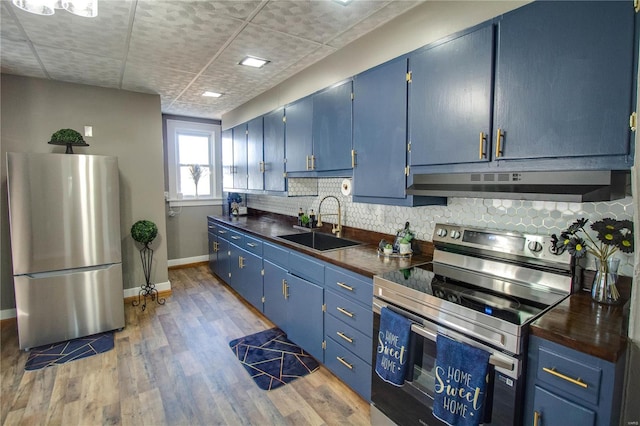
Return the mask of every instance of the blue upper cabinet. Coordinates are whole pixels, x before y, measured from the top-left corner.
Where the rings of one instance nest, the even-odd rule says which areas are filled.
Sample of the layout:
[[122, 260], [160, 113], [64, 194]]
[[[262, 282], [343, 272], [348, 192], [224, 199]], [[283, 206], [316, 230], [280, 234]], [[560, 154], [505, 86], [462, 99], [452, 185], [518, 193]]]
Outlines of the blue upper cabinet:
[[247, 188], [250, 190], [264, 190], [264, 177], [263, 173], [264, 169], [263, 144], [263, 117], [257, 117], [247, 123], [247, 171], [248, 179]]
[[[633, 82], [634, 20], [633, 1], [601, 1], [563, 2], [539, 1], [504, 15], [498, 22], [498, 34], [495, 85], [495, 108], [493, 136], [494, 149], [493, 158], [507, 165], [518, 160], [546, 159], [551, 166], [567, 168], [631, 167], [629, 121], [632, 105]], [[542, 164], [528, 161], [524, 164]]]
[[285, 137], [284, 108], [264, 115], [264, 161], [263, 165], [264, 179], [264, 189], [267, 191], [286, 191], [284, 172], [285, 174]]
[[445, 39], [416, 52], [409, 57], [410, 80], [409, 86], [409, 114], [410, 166], [479, 162], [490, 161], [491, 104], [492, 96], [494, 28], [490, 23], [468, 32]]
[[233, 127], [233, 188], [238, 189], [247, 189], [247, 177], [248, 173], [247, 166], [247, 123]]
[[229, 189], [233, 188], [234, 165], [233, 162], [233, 129], [228, 129], [223, 131], [221, 137], [222, 141], [222, 171], [223, 189]]
[[360, 197], [365, 198], [357, 201], [366, 201], [366, 198], [387, 198], [401, 200], [405, 198], [406, 182], [405, 170], [407, 151], [406, 123], [407, 105], [406, 85], [407, 63], [406, 57], [389, 62], [358, 75], [354, 79], [353, 122], [353, 142], [356, 160], [353, 172], [353, 193], [354, 201]]
[[312, 140], [313, 108], [313, 98], [310, 96], [299, 100], [289, 105], [285, 109], [286, 122], [285, 127], [286, 159], [286, 167], [287, 173], [292, 172], [305, 172], [311, 170], [313, 149]]
[[348, 81], [313, 95], [313, 120], [312, 125], [313, 137], [312, 170], [320, 172], [352, 169], [352, 81]]

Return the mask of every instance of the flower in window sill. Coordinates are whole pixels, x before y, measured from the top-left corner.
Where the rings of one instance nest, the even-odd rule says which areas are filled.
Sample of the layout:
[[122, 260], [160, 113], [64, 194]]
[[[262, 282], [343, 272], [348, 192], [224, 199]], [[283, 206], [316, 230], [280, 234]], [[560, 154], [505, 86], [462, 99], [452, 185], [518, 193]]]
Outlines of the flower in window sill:
[[[619, 250], [626, 253], [630, 253], [634, 251], [633, 233], [633, 222], [626, 220], [617, 220], [610, 218], [605, 218], [595, 222], [591, 225], [591, 229], [596, 232], [596, 239], [592, 238], [584, 228], [589, 219], [582, 218], [577, 220], [561, 233], [559, 238], [554, 234], [552, 237], [552, 249], [555, 254], [559, 255], [567, 251], [576, 258], [584, 257], [588, 253], [594, 256], [602, 262], [606, 262], [613, 254]], [[579, 233], [584, 234], [585, 240], [579, 234]]]

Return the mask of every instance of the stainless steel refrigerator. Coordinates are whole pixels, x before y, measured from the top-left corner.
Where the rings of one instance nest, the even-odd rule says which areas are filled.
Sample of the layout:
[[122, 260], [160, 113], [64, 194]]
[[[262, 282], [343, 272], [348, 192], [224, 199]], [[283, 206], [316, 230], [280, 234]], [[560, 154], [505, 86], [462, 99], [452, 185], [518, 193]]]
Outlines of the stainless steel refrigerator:
[[116, 157], [69, 154], [7, 153], [8, 190], [13, 273], [20, 349], [25, 349], [125, 327], [121, 257], [118, 166]]

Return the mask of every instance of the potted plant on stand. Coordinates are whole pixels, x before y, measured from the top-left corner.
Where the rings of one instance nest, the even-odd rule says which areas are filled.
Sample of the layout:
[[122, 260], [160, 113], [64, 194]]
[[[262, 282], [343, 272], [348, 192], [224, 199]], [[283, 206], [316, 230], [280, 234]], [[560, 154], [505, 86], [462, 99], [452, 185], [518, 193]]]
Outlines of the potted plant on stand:
[[147, 220], [139, 220], [131, 227], [131, 235], [134, 240], [141, 245], [140, 253], [145, 279], [145, 283], [141, 285], [138, 300], [132, 302], [132, 306], [139, 306], [141, 297], [145, 298], [142, 307], [143, 312], [146, 308], [146, 297], [150, 296], [152, 301], [154, 300], [161, 305], [165, 304], [165, 299], [159, 297], [159, 293], [150, 279], [151, 269], [153, 257], [153, 249], [149, 246], [156, 237], [158, 232], [157, 227], [154, 222]]

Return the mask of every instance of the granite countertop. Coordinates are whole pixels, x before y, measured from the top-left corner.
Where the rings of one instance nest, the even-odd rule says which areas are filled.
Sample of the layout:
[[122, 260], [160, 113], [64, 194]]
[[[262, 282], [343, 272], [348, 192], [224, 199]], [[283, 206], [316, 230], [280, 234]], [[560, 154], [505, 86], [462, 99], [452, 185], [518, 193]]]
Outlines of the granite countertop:
[[[361, 242], [361, 245], [321, 252], [293, 243], [278, 237], [284, 235], [308, 231], [298, 230], [293, 227], [293, 221], [289, 221], [285, 218], [279, 218], [272, 215], [250, 215], [237, 217], [215, 216], [208, 216], [219, 222], [239, 229], [268, 241], [287, 247], [334, 265], [341, 267], [367, 277], [371, 278], [375, 275], [417, 265], [431, 260], [431, 252], [426, 251], [422, 254], [414, 254], [409, 258], [390, 258], [378, 254], [377, 249], [380, 239], [386, 237], [387, 241], [393, 237], [373, 232], [360, 231], [343, 227], [343, 238]], [[321, 232], [325, 232], [324, 228]]]
[[532, 323], [530, 329], [531, 334], [610, 362], [615, 363], [624, 354], [627, 344], [627, 334], [629, 303], [625, 300], [619, 305], [603, 305], [592, 300], [590, 292], [582, 291], [573, 294]]
[[[624, 352], [627, 345], [628, 297], [619, 305], [610, 306], [598, 304], [591, 299], [590, 293], [583, 291], [572, 295], [533, 322], [530, 328], [531, 334], [611, 362], [616, 362]], [[421, 254], [415, 254], [410, 258], [389, 258], [378, 254], [377, 247], [381, 237], [391, 241], [393, 236], [343, 227], [343, 238], [364, 242], [362, 245], [322, 252], [316, 251], [280, 238], [279, 236], [303, 231], [293, 228], [295, 218], [272, 214], [259, 214], [238, 217], [208, 216], [219, 222], [239, 229], [268, 241], [293, 249], [326, 262], [352, 271], [361, 275], [369, 277], [431, 261], [433, 250], [431, 243], [420, 243]], [[629, 295], [631, 279], [622, 281], [625, 288], [621, 288], [621, 293]], [[324, 232], [330, 232], [328, 227]]]

